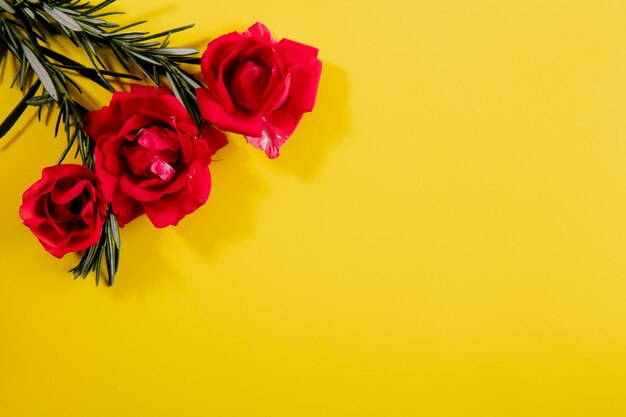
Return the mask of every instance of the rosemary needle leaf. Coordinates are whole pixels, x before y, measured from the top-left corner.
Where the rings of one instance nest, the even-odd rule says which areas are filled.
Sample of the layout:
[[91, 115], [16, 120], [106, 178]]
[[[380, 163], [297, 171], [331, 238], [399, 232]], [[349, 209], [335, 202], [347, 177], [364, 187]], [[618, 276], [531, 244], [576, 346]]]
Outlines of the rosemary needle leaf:
[[15, 11], [11, 5], [4, 0], [0, 0], [0, 8], [4, 9], [7, 12], [13, 14], [15, 13]]
[[4, 136], [11, 128], [16, 122], [23, 113], [28, 106], [28, 100], [34, 96], [40, 85], [40, 81], [36, 81], [26, 93], [23, 98], [13, 110], [0, 125], [0, 138]]
[[58, 95], [52, 79], [42, 63], [33, 51], [22, 41], [22, 47], [24, 54], [33, 70], [36, 73], [44, 87], [50, 96], [57, 100], [58, 100]]
[[169, 55], [180, 56], [193, 55], [198, 53], [199, 51], [193, 48], [156, 48], [151, 50], [152, 53], [162, 55]]
[[43, 7], [45, 11], [62, 25], [74, 31], [82, 31], [81, 26], [70, 16], [59, 9], [50, 7], [47, 4], [43, 3]]

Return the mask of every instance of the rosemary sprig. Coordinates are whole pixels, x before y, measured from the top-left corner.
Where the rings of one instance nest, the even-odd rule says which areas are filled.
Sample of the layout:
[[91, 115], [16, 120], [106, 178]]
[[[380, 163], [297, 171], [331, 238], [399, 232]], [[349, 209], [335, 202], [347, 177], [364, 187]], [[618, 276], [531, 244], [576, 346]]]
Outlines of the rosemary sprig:
[[[83, 118], [87, 111], [76, 99], [82, 92], [74, 78], [77, 74], [104, 88], [114, 92], [110, 78], [141, 80], [137, 75], [159, 87], [165, 79], [172, 91], [187, 109], [199, 126], [203, 124], [194, 91], [201, 86], [181, 65], [186, 64], [199, 64], [198, 51], [191, 48], [173, 48], [169, 46], [170, 35], [191, 28], [192, 24], [153, 34], [133, 29], [145, 22], [141, 21], [124, 26], [108, 21], [105, 17], [122, 13], [104, 10], [116, 0], [105, 0], [97, 4], [80, 0], [0, 0], [0, 67], [11, 55], [19, 68], [12, 85], [18, 85], [24, 96], [0, 126], [0, 138], [4, 136], [23, 114], [28, 106], [38, 106], [40, 117], [42, 108], [59, 109], [55, 127], [55, 137], [62, 129], [68, 142], [57, 163], [61, 163], [73, 147], [85, 166], [94, 169], [94, 142], [83, 129]], [[113, 283], [119, 260], [120, 239], [116, 218], [109, 208], [109, 213], [99, 242], [84, 253], [79, 263], [72, 271], [76, 277], [86, 277], [91, 271], [95, 271], [98, 285], [103, 257], [106, 261], [109, 286]], [[50, 49], [49, 37], [68, 40], [82, 50], [88, 64], [83, 64]], [[110, 51], [126, 72], [121, 72], [109, 67], [100, 57], [104, 50]]]
[[74, 273], [74, 278], [82, 277], [86, 277], [90, 272], [95, 271], [95, 279], [96, 285], [99, 285], [103, 255], [106, 260], [106, 264], [108, 279], [107, 281], [108, 285], [112, 285], [119, 265], [119, 256], [120, 246], [119, 229], [117, 223], [116, 217], [108, 207], [108, 215], [105, 222], [100, 240], [97, 244], [87, 249], [78, 265], [69, 271]]

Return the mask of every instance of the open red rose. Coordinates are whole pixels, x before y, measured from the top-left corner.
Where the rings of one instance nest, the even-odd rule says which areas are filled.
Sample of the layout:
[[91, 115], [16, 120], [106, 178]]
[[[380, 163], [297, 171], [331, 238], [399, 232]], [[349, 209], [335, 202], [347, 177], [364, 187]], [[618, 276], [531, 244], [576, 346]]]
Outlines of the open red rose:
[[133, 85], [130, 92], [114, 92], [109, 106], [87, 114], [85, 118], [85, 129], [96, 141], [95, 155], [96, 173], [101, 182], [104, 195], [118, 217], [119, 225], [123, 226], [142, 214], [146, 214], [154, 226], [159, 228], [177, 224], [183, 218], [207, 202], [211, 186], [209, 167], [212, 155], [227, 143], [226, 135], [208, 126], [199, 133], [197, 126], [179, 100], [163, 88], [138, 86]]
[[25, 191], [19, 213], [24, 223], [40, 241], [46, 251], [59, 258], [70, 252], [80, 251], [94, 245], [99, 241], [106, 215], [106, 205], [103, 195], [96, 186], [96, 175], [90, 170], [82, 166], [73, 164], [66, 164], [44, 168], [41, 178]]
[[301, 120], [303, 113], [312, 111], [315, 103], [322, 65], [317, 57], [318, 49], [286, 39], [276, 42], [267, 28], [258, 22], [243, 33], [233, 32], [222, 36], [209, 43], [201, 61], [202, 74], [209, 88], [197, 90], [198, 103], [203, 117], [222, 130], [243, 134], [252, 145], [265, 151], [271, 159], [279, 156], [280, 149]]

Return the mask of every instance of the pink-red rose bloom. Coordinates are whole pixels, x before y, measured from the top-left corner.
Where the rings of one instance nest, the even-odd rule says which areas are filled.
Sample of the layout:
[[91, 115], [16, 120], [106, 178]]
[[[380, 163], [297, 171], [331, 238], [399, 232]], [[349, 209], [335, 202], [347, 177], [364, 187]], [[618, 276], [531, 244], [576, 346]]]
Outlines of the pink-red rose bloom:
[[117, 216], [120, 226], [124, 226], [137, 217], [145, 213], [154, 226], [159, 228], [177, 224], [183, 217], [193, 212], [207, 201], [211, 187], [211, 178], [209, 170], [212, 155], [228, 142], [225, 135], [213, 128], [207, 127], [200, 131], [180, 101], [164, 88], [133, 86], [130, 92], [114, 92], [109, 106], [87, 114], [85, 118], [85, 129], [96, 141], [95, 152], [96, 173], [101, 183], [104, 196]]
[[197, 89], [197, 99], [203, 117], [222, 130], [243, 134], [252, 145], [265, 151], [271, 159], [279, 156], [280, 149], [296, 128], [304, 113], [312, 111], [316, 99], [322, 64], [317, 57], [318, 49], [286, 39], [277, 42], [267, 28], [260, 23], [256, 23], [243, 33], [233, 32], [222, 36], [209, 43], [201, 59], [202, 74], [208, 88]]
[[89, 169], [79, 165], [71, 164], [43, 168], [42, 177], [25, 191], [19, 213], [24, 223], [38, 239], [46, 251], [59, 258], [70, 252], [80, 251], [94, 245], [99, 241], [107, 212], [104, 197], [98, 188], [95, 174]]

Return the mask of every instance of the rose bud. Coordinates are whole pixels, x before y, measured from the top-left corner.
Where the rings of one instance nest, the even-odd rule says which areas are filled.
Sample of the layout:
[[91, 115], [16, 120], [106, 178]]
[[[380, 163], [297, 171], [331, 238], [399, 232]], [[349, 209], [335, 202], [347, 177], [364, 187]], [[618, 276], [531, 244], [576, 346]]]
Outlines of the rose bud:
[[198, 103], [203, 117], [222, 130], [243, 134], [250, 144], [265, 151], [270, 158], [277, 158], [282, 146], [296, 128], [304, 113], [312, 111], [315, 103], [322, 65], [317, 57], [318, 49], [286, 39], [277, 42], [263, 24], [257, 23], [243, 33], [233, 32], [215, 39], [209, 43], [201, 59], [202, 74], [208, 88], [197, 89]]
[[226, 135], [209, 126], [201, 131], [178, 99], [163, 88], [132, 85], [130, 92], [114, 92], [109, 106], [87, 114], [85, 118], [85, 130], [92, 136], [96, 143], [95, 151], [96, 173], [102, 185], [104, 197], [111, 205], [121, 227], [145, 213], [154, 226], [159, 228], [177, 224], [183, 218], [207, 202], [211, 187], [209, 167], [212, 155], [227, 143]]
[[73, 164], [65, 164], [44, 168], [42, 172], [42, 178], [25, 191], [19, 213], [24, 223], [39, 240], [47, 252], [59, 258], [70, 252], [77, 252], [88, 248], [98, 243], [107, 213], [104, 197], [96, 185], [96, 176], [92, 171], [85, 167]]

